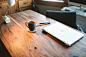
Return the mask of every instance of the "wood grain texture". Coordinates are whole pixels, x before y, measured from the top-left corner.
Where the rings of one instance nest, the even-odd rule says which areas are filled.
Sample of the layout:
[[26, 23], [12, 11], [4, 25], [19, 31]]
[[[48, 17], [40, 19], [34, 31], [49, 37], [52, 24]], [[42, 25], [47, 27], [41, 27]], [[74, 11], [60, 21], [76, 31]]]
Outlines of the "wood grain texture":
[[25, 11], [23, 10], [31, 9], [31, 7], [32, 3], [31, 5], [32, 0], [20, 0], [18, 1], [19, 7], [19, 11]]
[[33, 0], [20, 0], [19, 3], [19, 8], [29, 6], [31, 5], [31, 1]]
[[[8, 15], [8, 18], [9, 16], [11, 18], [11, 22], [8, 24], [3, 24], [5, 23], [0, 24], [0, 37], [3, 43], [12, 57], [85, 57], [86, 55], [86, 33], [85, 36], [83, 38], [76, 43], [70, 47], [68, 47], [58, 40], [51, 36], [52, 35], [42, 33], [42, 28], [46, 27], [47, 26], [49, 25], [40, 26], [36, 27], [37, 29], [36, 33], [32, 33], [27, 31], [27, 27], [25, 26], [25, 22], [30, 21], [28, 20], [33, 20], [37, 23], [35, 24], [39, 24], [41, 22], [50, 22], [52, 23], [48, 25], [58, 22], [49, 18], [46, 18], [45, 16], [35, 12], [31, 10], [28, 10], [26, 11], [21, 12]], [[2, 21], [1, 19], [0, 22]]]
[[0, 17], [2, 17], [2, 12], [1, 14], [2, 10], [2, 4], [0, 4]]
[[8, 0], [0, 0], [0, 2], [6, 1]]
[[[15, 5], [9, 7], [7, 14], [10, 14], [18, 12], [18, 8], [17, 3], [16, 1]], [[7, 2], [1, 2], [2, 6], [2, 13], [1, 11], [2, 15], [3, 16], [4, 16], [8, 7], [9, 6]]]

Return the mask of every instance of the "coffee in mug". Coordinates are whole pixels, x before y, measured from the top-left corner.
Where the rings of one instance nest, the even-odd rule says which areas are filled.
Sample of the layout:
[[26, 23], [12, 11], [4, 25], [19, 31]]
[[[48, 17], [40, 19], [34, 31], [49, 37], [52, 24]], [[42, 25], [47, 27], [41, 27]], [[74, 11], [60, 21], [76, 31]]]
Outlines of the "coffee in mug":
[[36, 28], [35, 29], [36, 25], [35, 21], [31, 20], [25, 23], [25, 24], [28, 28], [30, 31], [34, 31]]

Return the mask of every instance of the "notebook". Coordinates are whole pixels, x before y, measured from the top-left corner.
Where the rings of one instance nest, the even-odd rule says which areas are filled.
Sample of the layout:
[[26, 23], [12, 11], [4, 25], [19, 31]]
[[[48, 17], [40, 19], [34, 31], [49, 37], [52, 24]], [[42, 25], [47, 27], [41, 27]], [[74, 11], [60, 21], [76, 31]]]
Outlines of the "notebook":
[[81, 32], [77, 30], [63, 24], [59, 22], [55, 23], [44, 28], [42, 30], [46, 31], [48, 33], [58, 39], [63, 42], [68, 46], [70, 46], [76, 42], [77, 41], [84, 36], [84, 33]]

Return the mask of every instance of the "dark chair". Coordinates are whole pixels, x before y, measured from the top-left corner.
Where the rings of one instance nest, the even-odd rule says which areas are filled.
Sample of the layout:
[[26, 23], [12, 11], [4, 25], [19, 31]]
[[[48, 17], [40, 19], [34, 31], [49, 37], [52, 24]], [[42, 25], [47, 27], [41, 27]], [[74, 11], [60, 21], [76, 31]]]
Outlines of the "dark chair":
[[31, 10], [35, 11], [39, 13], [39, 12], [38, 8], [34, 5], [33, 0], [32, 0], [31, 5], [32, 3], [32, 9]]
[[58, 11], [46, 10], [46, 16], [51, 18], [62, 23], [64, 23], [64, 24], [76, 29], [78, 29], [83, 32], [83, 31], [80, 26], [81, 25], [77, 25], [76, 22], [77, 16], [76, 12], [63, 11]]

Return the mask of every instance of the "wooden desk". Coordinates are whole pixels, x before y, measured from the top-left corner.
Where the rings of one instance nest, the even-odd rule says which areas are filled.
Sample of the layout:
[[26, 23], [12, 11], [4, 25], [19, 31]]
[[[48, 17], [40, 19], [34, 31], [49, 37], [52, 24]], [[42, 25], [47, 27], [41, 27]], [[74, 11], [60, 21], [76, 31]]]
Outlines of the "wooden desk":
[[58, 40], [51, 36], [52, 35], [42, 33], [42, 28], [48, 26], [48, 25], [47, 25], [36, 27], [37, 29], [36, 33], [31, 33], [27, 31], [27, 27], [25, 26], [25, 22], [29, 20], [33, 20], [36, 21], [37, 25], [39, 22], [43, 22], [48, 21], [52, 23], [50, 24], [49, 25], [50, 25], [56, 22], [57, 21], [47, 18], [44, 16], [31, 10], [26, 10], [28, 11], [22, 11], [24, 12], [15, 13], [7, 16], [11, 18], [11, 22], [8, 24], [4, 24], [3, 22], [1, 19], [0, 22], [2, 22], [0, 25], [0, 37], [3, 43], [12, 57], [86, 57], [86, 35], [80, 40], [76, 43], [70, 47], [68, 47]]

